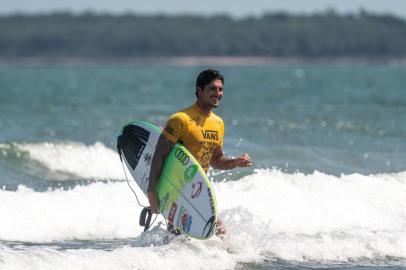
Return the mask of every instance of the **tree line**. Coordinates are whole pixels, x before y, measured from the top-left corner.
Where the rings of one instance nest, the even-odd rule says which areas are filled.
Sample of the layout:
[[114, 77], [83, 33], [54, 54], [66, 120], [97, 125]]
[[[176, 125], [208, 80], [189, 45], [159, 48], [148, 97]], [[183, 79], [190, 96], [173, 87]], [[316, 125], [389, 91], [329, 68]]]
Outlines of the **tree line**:
[[204, 16], [194, 15], [140, 15], [136, 14], [116, 15], [86, 13], [77, 15], [68, 13], [60, 13], [36, 15], [4, 15], [0, 17], [0, 58], [35, 57], [90, 57], [99, 58], [187, 56], [232, 56], [315, 57], [406, 57], [406, 20], [389, 15], [379, 15], [363, 11], [356, 14], [340, 14], [330, 11], [325, 13], [306, 15], [294, 15], [283, 13], [274, 13], [251, 17], [235, 18], [225, 15]]

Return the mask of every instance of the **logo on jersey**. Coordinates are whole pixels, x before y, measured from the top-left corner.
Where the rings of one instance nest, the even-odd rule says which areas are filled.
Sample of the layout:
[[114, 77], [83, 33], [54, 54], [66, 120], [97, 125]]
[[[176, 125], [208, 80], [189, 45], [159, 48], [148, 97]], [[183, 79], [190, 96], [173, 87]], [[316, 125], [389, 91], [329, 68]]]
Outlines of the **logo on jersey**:
[[164, 130], [168, 133], [172, 135], [174, 135], [174, 128], [172, 126], [168, 125], [167, 125]]
[[214, 130], [201, 130], [203, 136], [205, 140], [216, 140], [216, 142], [219, 138], [218, 131]]

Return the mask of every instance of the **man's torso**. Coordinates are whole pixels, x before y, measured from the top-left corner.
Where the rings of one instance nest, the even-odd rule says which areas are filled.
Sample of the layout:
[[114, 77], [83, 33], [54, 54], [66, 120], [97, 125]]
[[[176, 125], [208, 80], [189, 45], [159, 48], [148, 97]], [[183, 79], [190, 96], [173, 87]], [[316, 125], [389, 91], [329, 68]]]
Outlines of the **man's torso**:
[[170, 117], [164, 130], [164, 135], [173, 142], [180, 142], [191, 152], [207, 173], [214, 149], [223, 145], [224, 127], [223, 120], [212, 112], [208, 115], [203, 114], [198, 107], [196, 103], [194, 105], [174, 114]]

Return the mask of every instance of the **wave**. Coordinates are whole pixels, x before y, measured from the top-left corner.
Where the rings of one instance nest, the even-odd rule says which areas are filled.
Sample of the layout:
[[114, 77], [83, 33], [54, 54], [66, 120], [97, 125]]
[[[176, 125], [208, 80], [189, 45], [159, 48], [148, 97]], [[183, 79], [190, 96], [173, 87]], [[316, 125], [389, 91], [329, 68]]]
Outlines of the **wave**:
[[[236, 182], [226, 182], [217, 184], [215, 188], [220, 195], [218, 199], [223, 211], [226, 224], [232, 224], [235, 232], [229, 235], [235, 235], [241, 232], [247, 232], [252, 244], [260, 249], [261, 253], [287, 260], [322, 260], [345, 261], [366, 258], [372, 259], [389, 257], [406, 258], [406, 172], [389, 174], [371, 175], [367, 176], [358, 174], [344, 175], [337, 177], [318, 172], [308, 175], [298, 173], [294, 174], [287, 174], [273, 170], [257, 170], [254, 174], [246, 177]], [[239, 210], [235, 216], [236, 209], [246, 209], [246, 214], [239, 225], [238, 220], [244, 212]]]
[[[150, 246], [150, 240], [146, 240], [142, 247], [129, 245], [123, 240], [123, 246], [116, 247], [110, 252], [88, 248], [81, 252], [73, 250], [52, 252], [45, 248], [32, 247], [36, 256], [29, 256], [27, 250], [16, 251], [8, 246], [1, 249], [0, 254], [14, 258], [21, 256], [31, 263], [46, 267], [47, 263], [56, 264], [76, 256], [85, 265], [95, 258], [106, 258], [107, 265], [115, 260], [123, 260], [127, 266], [133, 262], [141, 269], [158, 269], [157, 265], [167, 265], [176, 268], [186, 265], [196, 268], [193, 262], [210, 265], [217, 257], [218, 269], [227, 269], [240, 262], [259, 262], [264, 260], [323, 261], [347, 262], [367, 259], [374, 260], [389, 258], [406, 259], [406, 173], [383, 174], [370, 176], [356, 174], [337, 177], [317, 172], [309, 175], [299, 174], [287, 174], [277, 170], [261, 169], [237, 181], [219, 182], [214, 183], [221, 218], [226, 225], [227, 233], [224, 240], [215, 237], [207, 241], [174, 241], [162, 246]], [[0, 240], [39, 243], [75, 240], [96, 241], [102, 239], [140, 239], [145, 236], [138, 224], [139, 208], [131, 192], [124, 182], [97, 182], [86, 186], [77, 186], [70, 190], [51, 190], [40, 193], [21, 185], [16, 192], [0, 190], [0, 211], [5, 218], [0, 224]], [[137, 258], [146, 257], [137, 262], [126, 258], [133, 256]], [[183, 261], [180, 257], [188, 258]]]
[[[232, 269], [238, 262], [238, 254], [234, 254], [228, 253], [219, 240], [209, 240], [205, 243], [194, 242], [187, 242], [176, 240], [164, 246], [138, 247], [124, 246], [111, 251], [101, 250], [87, 249], [59, 251], [49, 248], [40, 248], [32, 247], [28, 249], [14, 250], [0, 245], [0, 267], [3, 266], [3, 269], [58, 269], [62, 270], [81, 269], [93, 270], [108, 269], [138, 270], [171, 269]], [[206, 245], [210, 242], [210, 246]]]
[[[123, 171], [117, 152], [107, 147], [102, 142], [97, 142], [91, 145], [87, 145], [76, 142], [44, 142], [40, 143], [22, 143], [0, 144], [0, 153], [4, 156], [13, 154], [18, 158], [24, 155], [28, 155], [26, 158], [31, 162], [36, 162], [50, 171], [72, 177], [60, 177], [56, 180], [68, 180], [74, 177], [83, 179], [102, 180], [122, 180], [125, 178]], [[20, 159], [19, 164], [14, 166], [21, 166], [22, 161]]]

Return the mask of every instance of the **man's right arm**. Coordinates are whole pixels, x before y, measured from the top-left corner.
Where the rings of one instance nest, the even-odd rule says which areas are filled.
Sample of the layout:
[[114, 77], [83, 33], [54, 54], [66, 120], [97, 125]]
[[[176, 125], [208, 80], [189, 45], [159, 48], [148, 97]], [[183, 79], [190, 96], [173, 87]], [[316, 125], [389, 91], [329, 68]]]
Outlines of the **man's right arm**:
[[152, 161], [148, 187], [147, 191], [147, 195], [150, 205], [152, 213], [159, 213], [159, 202], [156, 190], [157, 183], [162, 172], [164, 161], [170, 152], [174, 145], [174, 143], [168, 139], [162, 134], [161, 134], [158, 140], [157, 145]]

